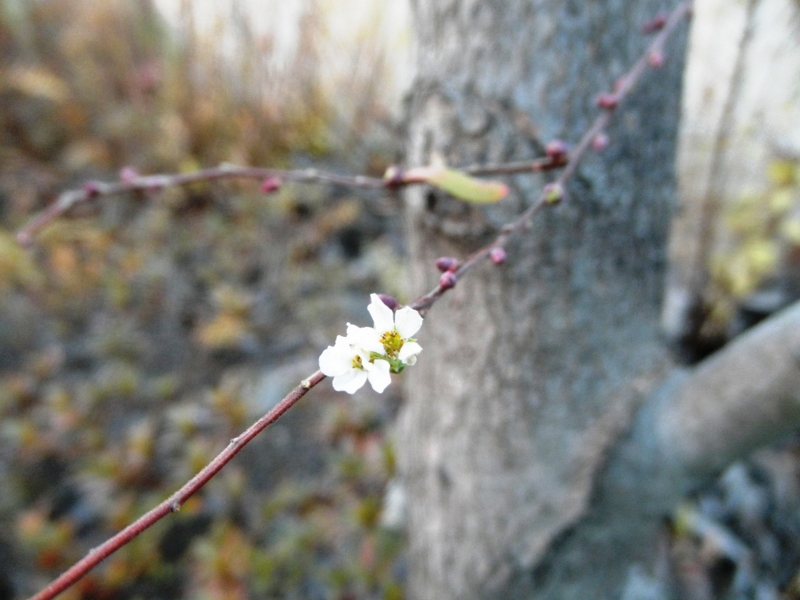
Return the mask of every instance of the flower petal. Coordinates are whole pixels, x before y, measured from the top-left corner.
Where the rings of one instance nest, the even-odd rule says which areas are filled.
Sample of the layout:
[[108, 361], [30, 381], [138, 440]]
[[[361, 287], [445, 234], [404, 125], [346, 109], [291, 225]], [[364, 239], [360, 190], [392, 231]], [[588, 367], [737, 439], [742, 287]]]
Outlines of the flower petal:
[[374, 320], [374, 328], [381, 334], [394, 329], [394, 315], [391, 309], [383, 303], [377, 294], [370, 294], [371, 302], [367, 309]]
[[330, 346], [320, 355], [319, 362], [320, 371], [327, 376], [337, 376], [342, 374], [352, 368], [352, 362], [356, 353], [343, 337], [339, 336], [334, 346]]
[[398, 355], [398, 359], [409, 365], [413, 365], [416, 362], [417, 356], [422, 350], [421, 346], [415, 342], [405, 342]]
[[368, 379], [375, 392], [382, 393], [391, 382], [390, 370], [390, 366], [388, 362], [383, 360], [375, 360], [375, 362], [370, 364], [367, 368]]
[[396, 312], [395, 319], [396, 328], [401, 337], [405, 339], [412, 337], [420, 328], [422, 326], [423, 320], [419, 313], [415, 310], [409, 307], [404, 307]]
[[367, 380], [368, 372], [360, 369], [350, 369], [349, 371], [334, 378], [333, 383], [334, 390], [339, 391], [344, 391], [350, 394], [352, 394], [362, 387]]
[[355, 347], [364, 350], [366, 353], [375, 352], [379, 354], [384, 354], [384, 347], [380, 340], [380, 333], [371, 327], [358, 327], [348, 323], [347, 330], [347, 341]]

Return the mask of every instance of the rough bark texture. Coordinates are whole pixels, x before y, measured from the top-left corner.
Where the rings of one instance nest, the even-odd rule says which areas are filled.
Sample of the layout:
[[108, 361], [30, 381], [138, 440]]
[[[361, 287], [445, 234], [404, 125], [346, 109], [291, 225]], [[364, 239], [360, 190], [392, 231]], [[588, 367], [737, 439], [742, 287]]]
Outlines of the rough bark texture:
[[[666, 255], [667, 231], [673, 203], [673, 169], [684, 39], [680, 35], [669, 45], [670, 62], [636, 91], [609, 131], [612, 144], [605, 153], [588, 157], [570, 189], [570, 201], [536, 219], [528, 233], [511, 244], [506, 267], [481, 267], [435, 306], [420, 338], [426, 352], [408, 379], [409, 399], [399, 427], [398, 450], [408, 492], [411, 557], [410, 598], [423, 599], [619, 597], [640, 531], [622, 549], [613, 547], [633, 528], [617, 516], [618, 530], [608, 529], [607, 506], [589, 501], [613, 495], [614, 486], [630, 486], [636, 469], [627, 469], [619, 481], [597, 486], [607, 453], [630, 421], [642, 395], [666, 363], [657, 337]], [[647, 44], [637, 27], [664, 7], [662, 2], [614, 0], [418, 0], [414, 4], [419, 70], [411, 102], [407, 164], [424, 164], [438, 151], [452, 164], [538, 157], [549, 139], [577, 140], [595, 114], [593, 97], [611, 87]], [[528, 176], [512, 180], [513, 196], [484, 212], [420, 188], [407, 194], [410, 244], [418, 292], [429, 289], [439, 277], [432, 264], [439, 255], [463, 255], [534, 199], [544, 181]]]

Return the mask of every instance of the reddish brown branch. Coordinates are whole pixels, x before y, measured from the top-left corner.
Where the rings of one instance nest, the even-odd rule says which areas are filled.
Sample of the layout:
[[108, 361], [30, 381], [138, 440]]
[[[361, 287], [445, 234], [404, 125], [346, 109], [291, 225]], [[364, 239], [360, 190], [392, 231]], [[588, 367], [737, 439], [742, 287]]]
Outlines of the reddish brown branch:
[[[37, 232], [78, 205], [101, 198], [136, 191], [154, 192], [167, 187], [179, 187], [199, 182], [229, 179], [248, 179], [264, 181], [271, 179], [277, 182], [317, 183], [364, 189], [391, 189], [415, 183], [382, 178], [334, 174], [313, 169], [297, 170], [285, 170], [257, 167], [246, 167], [226, 163], [219, 166], [185, 174], [160, 174], [141, 176], [137, 175], [117, 182], [88, 182], [83, 188], [65, 191], [46, 209], [34, 217], [17, 232], [17, 241], [23, 245], [31, 244]], [[527, 173], [555, 169], [564, 165], [566, 161], [555, 161], [548, 157], [538, 159], [497, 165], [474, 165], [463, 170], [472, 175], [493, 175]]]
[[17, 240], [24, 245], [31, 243], [35, 234], [44, 226], [80, 204], [103, 197], [135, 191], [155, 191], [168, 187], [183, 186], [199, 182], [227, 179], [242, 179], [265, 180], [272, 177], [277, 180], [307, 183], [324, 183], [355, 188], [376, 189], [388, 187], [384, 179], [362, 176], [348, 176], [319, 171], [315, 169], [295, 170], [284, 170], [255, 167], [245, 167], [229, 164], [223, 165], [186, 174], [162, 174], [143, 176], [134, 176], [127, 180], [110, 183], [104, 182], [89, 182], [81, 189], [64, 191], [51, 206], [28, 222], [17, 234]]
[[[546, 206], [558, 204], [563, 196], [563, 189], [570, 178], [574, 175], [581, 160], [592, 147], [594, 140], [605, 131], [613, 113], [630, 93], [635, 85], [650, 67], [650, 56], [662, 52], [665, 42], [682, 20], [691, 15], [693, 0], [683, 0], [672, 13], [646, 50], [626, 75], [619, 79], [617, 87], [613, 95], [614, 101], [613, 106], [604, 108], [584, 135], [576, 147], [570, 152], [564, 169], [553, 183], [545, 187], [537, 200], [514, 220], [501, 228], [501, 233], [494, 241], [473, 253], [452, 270], [457, 279], [473, 267], [487, 259], [494, 248], [503, 247], [512, 235], [528, 227], [532, 218]], [[438, 284], [432, 291], [412, 302], [410, 306], [424, 313], [453, 284], [444, 285]], [[559, 190], [559, 198], [554, 200], [552, 195], [553, 190]]]
[[[511, 236], [527, 228], [533, 217], [546, 206], [558, 204], [563, 197], [564, 187], [598, 135], [602, 134], [609, 122], [612, 113], [627, 96], [649, 66], [650, 55], [661, 52], [666, 40], [681, 21], [691, 14], [692, 0], [683, 0], [668, 18], [643, 55], [620, 81], [613, 95], [613, 106], [606, 103], [600, 114], [565, 161], [555, 161], [551, 158], [500, 165], [475, 166], [463, 170], [473, 175], [506, 174], [541, 171], [566, 165], [557, 179], [543, 190], [537, 201], [514, 220], [502, 227], [501, 232], [493, 242], [471, 254], [451, 271], [456, 279], [490, 256], [493, 249], [503, 247]], [[289, 394], [277, 405], [227, 446], [217, 457], [168, 499], [95, 549], [30, 600], [50, 600], [80, 579], [100, 562], [168, 514], [175, 511], [229, 462], [242, 448], [304, 396], [312, 388], [326, 377], [318, 370]], [[185, 175], [159, 175], [134, 178], [130, 181], [110, 184], [96, 183], [81, 190], [65, 192], [53, 206], [32, 221], [17, 234], [21, 242], [29, 241], [36, 231], [77, 204], [102, 195], [109, 195], [135, 190], [149, 190], [201, 181], [236, 177], [256, 179], [275, 177], [290, 181], [323, 182], [361, 188], [387, 188], [397, 184], [383, 179], [334, 175], [311, 170], [291, 171], [224, 165], [220, 167]], [[439, 285], [430, 292], [418, 298], [408, 305], [425, 313], [450, 286]]]
[[231, 440], [227, 447], [189, 481], [170, 497], [101, 545], [89, 551], [87, 555], [30, 600], [49, 600], [67, 589], [103, 560], [164, 517], [170, 513], [178, 511], [184, 502], [201, 488], [253, 439], [262, 431], [273, 423], [310, 390], [326, 377], [319, 370], [293, 390], [280, 402], [239, 436]]

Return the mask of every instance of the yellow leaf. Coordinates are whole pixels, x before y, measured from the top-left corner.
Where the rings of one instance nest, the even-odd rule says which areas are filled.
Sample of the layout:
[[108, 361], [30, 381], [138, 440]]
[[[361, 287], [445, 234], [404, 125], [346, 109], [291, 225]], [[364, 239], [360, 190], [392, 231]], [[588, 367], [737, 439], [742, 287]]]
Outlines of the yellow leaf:
[[31, 67], [27, 68], [16, 68], [9, 73], [7, 83], [9, 87], [29, 96], [41, 98], [55, 102], [61, 102], [69, 98], [69, 89], [66, 83], [55, 74], [42, 67]]
[[746, 261], [750, 269], [759, 277], [767, 274], [773, 271], [777, 265], [778, 261], [778, 251], [775, 243], [771, 240], [756, 240], [746, 244], [743, 249]]
[[776, 185], [791, 185], [794, 181], [795, 165], [793, 162], [786, 160], [776, 160], [769, 165], [767, 170], [769, 179]]
[[783, 187], [776, 190], [771, 194], [769, 202], [771, 211], [777, 214], [782, 214], [792, 207], [794, 203], [795, 191], [790, 188]]
[[212, 349], [236, 348], [248, 335], [247, 325], [245, 320], [239, 316], [224, 312], [219, 314], [209, 322], [201, 326], [196, 335], [197, 341], [202, 345]]
[[800, 245], [800, 218], [795, 217], [784, 220], [781, 226], [781, 234], [785, 239], [795, 245]]

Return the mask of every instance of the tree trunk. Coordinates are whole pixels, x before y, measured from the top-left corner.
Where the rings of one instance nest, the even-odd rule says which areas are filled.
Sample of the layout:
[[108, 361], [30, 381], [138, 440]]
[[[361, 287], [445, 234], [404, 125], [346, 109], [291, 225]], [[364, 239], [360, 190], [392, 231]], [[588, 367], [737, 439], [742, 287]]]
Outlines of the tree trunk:
[[[631, 486], [635, 467], [608, 478], [604, 460], [632, 419], [641, 398], [669, 367], [659, 339], [659, 315], [666, 260], [667, 233], [673, 205], [675, 153], [684, 35], [672, 40], [669, 59], [660, 72], [645, 78], [608, 131], [612, 143], [604, 153], [587, 156], [569, 190], [569, 202], [536, 218], [529, 231], [511, 242], [506, 266], [478, 268], [435, 306], [420, 335], [425, 351], [408, 378], [408, 403], [401, 417], [397, 444], [408, 497], [411, 566], [409, 598], [424, 599], [620, 597], [634, 555], [657, 524], [653, 514], [608, 500], [619, 486]], [[609, 88], [643, 50], [648, 40], [637, 29], [664, 5], [656, 0], [417, 0], [414, 4], [419, 70], [411, 102], [406, 161], [411, 165], [426, 164], [436, 152], [453, 165], [540, 157], [545, 143], [555, 137], [576, 142], [596, 114], [593, 97]], [[429, 290], [439, 278], [432, 262], [440, 255], [464, 256], [535, 199], [545, 179], [524, 175], [511, 181], [513, 196], [483, 211], [422, 188], [407, 193], [410, 247], [417, 291]]]

